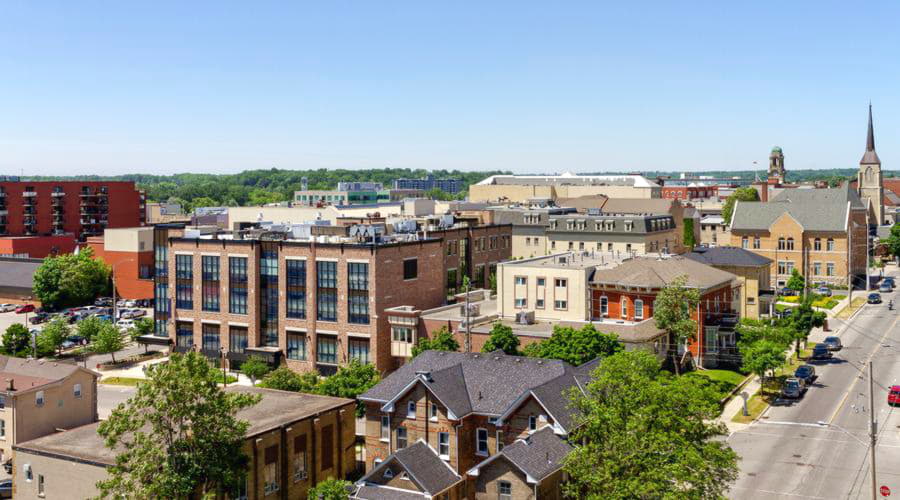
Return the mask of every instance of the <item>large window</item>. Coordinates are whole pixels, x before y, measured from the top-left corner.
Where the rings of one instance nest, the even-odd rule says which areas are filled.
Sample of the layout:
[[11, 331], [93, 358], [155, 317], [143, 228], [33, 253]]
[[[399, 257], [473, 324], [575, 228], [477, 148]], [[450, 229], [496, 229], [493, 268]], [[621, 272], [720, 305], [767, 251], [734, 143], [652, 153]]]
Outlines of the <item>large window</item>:
[[458, 290], [458, 276], [457, 269], [447, 269], [447, 275], [446, 288], [448, 296], [452, 296], [456, 294]]
[[450, 455], [450, 441], [448, 432], [438, 432], [438, 453], [441, 459], [449, 459]]
[[396, 431], [396, 449], [399, 450], [407, 447], [407, 429], [404, 427], [397, 427], [395, 433]]
[[260, 328], [262, 332], [262, 340], [265, 346], [278, 347], [278, 316], [279, 312], [278, 289], [278, 257], [277, 248], [273, 242], [264, 242], [259, 261], [260, 269]]
[[499, 500], [511, 500], [512, 496], [511, 492], [512, 486], [511, 482], [507, 481], [498, 481], [498, 496]]
[[202, 323], [202, 349], [206, 351], [218, 351], [220, 348], [220, 327], [218, 324]]
[[323, 321], [337, 321], [337, 263], [330, 261], [317, 261], [317, 319]]
[[369, 324], [369, 312], [368, 303], [369, 299], [368, 290], [368, 264], [351, 262], [348, 266], [348, 322], [356, 324]]
[[286, 261], [287, 283], [287, 293], [286, 316], [289, 318], [302, 319], [306, 319], [306, 261], [290, 259]]
[[476, 431], [476, 454], [483, 455], [488, 455], [488, 431], [483, 428], [478, 428]]
[[279, 474], [278, 467], [279, 450], [277, 445], [273, 445], [265, 448], [264, 457], [265, 461], [264, 470], [264, 491], [266, 495], [273, 493], [279, 490], [279, 483], [278, 478]]
[[307, 439], [305, 435], [301, 436], [296, 436], [294, 439], [294, 452], [293, 475], [295, 482], [303, 480], [307, 478], [308, 474], [307, 445]]
[[634, 301], [634, 319], [642, 319], [644, 316], [644, 304], [642, 299], [638, 299]]
[[316, 358], [318, 363], [337, 364], [337, 338], [330, 336], [323, 336], [318, 336], [316, 345], [317, 349]]
[[176, 308], [181, 309], [193, 309], [193, 280], [192, 259], [192, 255], [176, 255]]
[[202, 266], [202, 310], [215, 312], [219, 311], [220, 305], [220, 292], [219, 288], [220, 284], [219, 256], [202, 256], [201, 262]]
[[307, 360], [306, 349], [306, 337], [305, 333], [293, 332], [287, 332], [287, 352], [286, 354], [288, 359], [297, 360]]
[[349, 359], [358, 361], [363, 364], [367, 364], [370, 363], [369, 345], [370, 343], [368, 338], [350, 338], [348, 341], [348, 349]]
[[233, 314], [247, 314], [247, 284], [248, 280], [247, 267], [247, 257], [229, 257], [229, 312]]
[[229, 351], [233, 353], [244, 353], [248, 345], [248, 331], [247, 327], [235, 326], [229, 326]]
[[814, 239], [814, 251], [821, 251], [821, 238], [818, 238], [818, 237]]
[[191, 348], [193, 345], [193, 323], [184, 321], [178, 321], [176, 324], [176, 346], [183, 348]]
[[410, 258], [403, 261], [403, 279], [406, 280], [417, 279], [417, 258]]
[[826, 250], [829, 251], [834, 251], [835, 245], [834, 247], [834, 243], [835, 243], [833, 238], [828, 238], [826, 241]]
[[600, 314], [603, 318], [604, 317], [608, 316], [608, 299], [605, 295], [600, 298]]
[[753, 240], [753, 249], [760, 249], [761, 247], [761, 241], [760, 237], [756, 236], [755, 236]]

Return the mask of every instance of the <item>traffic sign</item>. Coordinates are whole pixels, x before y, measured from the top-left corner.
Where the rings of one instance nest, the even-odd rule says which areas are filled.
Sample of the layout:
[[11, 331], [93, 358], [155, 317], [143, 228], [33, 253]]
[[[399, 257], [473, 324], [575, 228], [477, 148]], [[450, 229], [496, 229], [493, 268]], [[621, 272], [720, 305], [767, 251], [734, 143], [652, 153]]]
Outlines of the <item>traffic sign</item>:
[[883, 497], [887, 497], [890, 496], [891, 492], [890, 488], [888, 486], [884, 485], [880, 487], [880, 493]]

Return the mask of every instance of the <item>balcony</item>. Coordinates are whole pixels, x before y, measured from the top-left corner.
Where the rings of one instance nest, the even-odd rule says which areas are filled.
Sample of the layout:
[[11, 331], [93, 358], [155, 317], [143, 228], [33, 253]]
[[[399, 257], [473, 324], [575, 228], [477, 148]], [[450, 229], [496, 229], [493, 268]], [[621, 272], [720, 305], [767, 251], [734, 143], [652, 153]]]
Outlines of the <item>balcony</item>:
[[34, 191], [24, 191], [22, 195], [23, 197], [28, 198], [32, 198], [37, 196], [37, 193]]

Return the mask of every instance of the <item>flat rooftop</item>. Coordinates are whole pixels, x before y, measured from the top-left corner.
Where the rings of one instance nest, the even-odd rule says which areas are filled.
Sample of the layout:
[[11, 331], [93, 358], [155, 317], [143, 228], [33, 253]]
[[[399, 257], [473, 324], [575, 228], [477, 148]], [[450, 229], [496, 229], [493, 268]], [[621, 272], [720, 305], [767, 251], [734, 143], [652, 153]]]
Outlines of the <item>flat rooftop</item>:
[[606, 252], [585, 251], [581, 252], [567, 252], [516, 261], [503, 262], [503, 266], [514, 266], [519, 267], [563, 269], [567, 268], [576, 269], [596, 268], [600, 269], [613, 268], [626, 261], [632, 259], [632, 255], [621, 252]]
[[[588, 324], [593, 324], [597, 331], [616, 334], [621, 342], [634, 344], [649, 342], [666, 334], [655, 325], [655, 320], [649, 319], [638, 322], [631, 322], [612, 320], [590, 321], [555, 321], [537, 320], [531, 324], [521, 324], [512, 319], [502, 319], [498, 321], [512, 329], [514, 334], [528, 337], [535, 337], [543, 339], [549, 338], [552, 334], [555, 326], [568, 327], [579, 329]], [[481, 334], [489, 334], [493, 326], [493, 321], [472, 326], [471, 332]]]

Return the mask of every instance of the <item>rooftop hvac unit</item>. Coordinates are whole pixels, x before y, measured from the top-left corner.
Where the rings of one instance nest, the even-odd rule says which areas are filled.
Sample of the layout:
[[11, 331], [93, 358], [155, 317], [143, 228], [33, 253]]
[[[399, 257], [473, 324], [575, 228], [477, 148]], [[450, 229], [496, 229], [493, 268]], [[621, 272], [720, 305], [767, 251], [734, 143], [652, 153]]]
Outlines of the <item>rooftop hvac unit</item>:
[[534, 311], [519, 311], [516, 315], [516, 323], [522, 325], [529, 325], [534, 323], [534, 319], [535, 315]]
[[[469, 317], [475, 317], [479, 316], [480, 312], [480, 304], [469, 304], [468, 308], [469, 312]], [[465, 303], [461, 303], [459, 308], [460, 316], [465, 318], [466, 314], [466, 307]]]

